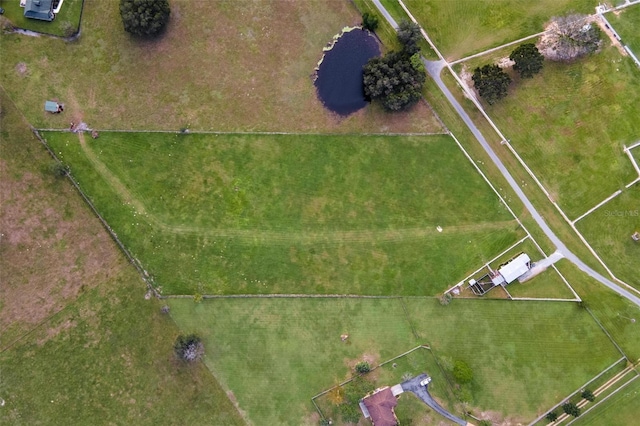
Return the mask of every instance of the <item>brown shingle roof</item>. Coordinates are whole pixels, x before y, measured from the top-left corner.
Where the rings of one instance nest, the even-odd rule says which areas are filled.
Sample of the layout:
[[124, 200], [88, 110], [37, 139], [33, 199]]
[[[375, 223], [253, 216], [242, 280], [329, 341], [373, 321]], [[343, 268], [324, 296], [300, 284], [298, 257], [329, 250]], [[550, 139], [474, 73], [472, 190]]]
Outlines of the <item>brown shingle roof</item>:
[[363, 402], [367, 409], [371, 417], [372, 422], [374, 426], [396, 426], [398, 422], [393, 409], [397, 404], [397, 400], [390, 388], [387, 387], [363, 399]]

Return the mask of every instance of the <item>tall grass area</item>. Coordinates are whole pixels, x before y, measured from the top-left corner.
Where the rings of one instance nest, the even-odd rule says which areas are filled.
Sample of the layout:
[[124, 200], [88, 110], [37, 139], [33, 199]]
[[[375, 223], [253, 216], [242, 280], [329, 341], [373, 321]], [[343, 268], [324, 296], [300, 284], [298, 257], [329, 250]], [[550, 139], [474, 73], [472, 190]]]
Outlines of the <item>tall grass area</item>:
[[554, 16], [560, 16], [575, 12], [586, 13], [593, 13], [596, 4], [590, 0], [547, 0], [532, 2], [513, 0], [503, 0], [498, 2], [490, 0], [468, 0], [460, 1], [438, 0], [404, 0], [407, 7], [429, 35], [436, 46], [448, 60], [452, 60], [461, 58], [544, 30], [544, 25]]
[[635, 241], [631, 237], [634, 232], [640, 231], [640, 186], [634, 185], [615, 198], [592, 213], [577, 223], [578, 229], [611, 269], [618, 278], [640, 290], [640, 243]]
[[630, 59], [621, 57], [615, 48], [606, 48], [601, 52], [570, 65], [546, 62], [543, 71], [533, 79], [517, 81], [508, 96], [493, 106], [487, 107], [487, 111], [518, 152], [569, 217], [575, 219], [616, 191], [632, 181], [637, 175], [623, 149], [623, 145], [636, 141], [640, 131], [640, 74]]
[[442, 291], [525, 235], [448, 136], [417, 137], [276, 135], [192, 135], [103, 133], [98, 140], [88, 140], [84, 149], [75, 135], [66, 133], [45, 133], [50, 144], [71, 167], [72, 173], [134, 255], [138, 257], [167, 293], [331, 293], [429, 295]]
[[629, 46], [636, 56], [640, 56], [640, 34], [637, 29], [640, 25], [640, 5], [635, 5], [624, 9], [618, 13], [609, 13], [606, 17], [621, 37], [623, 43]]
[[[232, 389], [240, 407], [252, 421], [262, 424], [314, 424], [312, 396], [350, 377], [355, 363], [366, 358], [374, 365], [421, 344], [430, 344], [441, 364], [450, 367], [458, 359], [468, 363], [474, 372], [471, 407], [478, 410], [490, 410], [520, 421], [531, 420], [621, 356], [586, 311], [571, 303], [484, 301], [453, 301], [449, 306], [441, 306], [436, 300], [306, 299], [261, 299], [215, 299], [196, 304], [186, 299], [169, 299], [172, 315], [182, 329], [200, 334], [207, 348], [206, 362], [227, 390]], [[344, 343], [339, 336], [343, 334], [350, 335]], [[402, 305], [406, 305], [408, 320]]]

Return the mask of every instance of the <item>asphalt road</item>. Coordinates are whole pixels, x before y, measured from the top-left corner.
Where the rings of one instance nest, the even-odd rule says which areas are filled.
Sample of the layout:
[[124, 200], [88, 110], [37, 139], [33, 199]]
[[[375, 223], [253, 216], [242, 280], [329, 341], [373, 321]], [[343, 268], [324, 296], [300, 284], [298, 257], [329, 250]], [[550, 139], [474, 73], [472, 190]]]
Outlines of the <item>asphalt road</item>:
[[[634, 294], [603, 276], [588, 266], [569, 250], [563, 242], [558, 238], [538, 212], [486, 140], [469, 116], [444, 83], [440, 77], [441, 71], [448, 65], [444, 60], [436, 61], [429, 61], [423, 58], [422, 59], [428, 73], [434, 80], [449, 102], [451, 104], [505, 178], [538, 225], [563, 256], [588, 275], [640, 307], [640, 298]], [[381, 13], [393, 27], [397, 29], [397, 24], [379, 0], [372, 0]], [[439, 56], [442, 57], [439, 53], [434, 47]]]
[[402, 388], [405, 392], [412, 392], [426, 404], [435, 411], [444, 417], [462, 426], [466, 426], [468, 422], [455, 416], [442, 407], [433, 399], [428, 391], [428, 386], [421, 386], [419, 382], [428, 377], [426, 374], [422, 374], [401, 384]]

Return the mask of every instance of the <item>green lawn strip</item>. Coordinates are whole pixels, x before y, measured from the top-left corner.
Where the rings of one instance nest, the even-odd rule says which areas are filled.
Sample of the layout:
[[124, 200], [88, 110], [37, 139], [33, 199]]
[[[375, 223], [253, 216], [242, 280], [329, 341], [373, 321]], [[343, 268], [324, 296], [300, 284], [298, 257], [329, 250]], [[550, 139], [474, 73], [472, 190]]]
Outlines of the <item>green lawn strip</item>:
[[[559, 262], [557, 266], [559, 270], [569, 281], [594, 316], [599, 321], [625, 353], [633, 361], [640, 359], [640, 308], [615, 293], [600, 283], [582, 273], [571, 263]], [[629, 318], [637, 320], [632, 322]]]
[[[232, 392], [248, 419], [257, 424], [275, 424], [286, 425], [317, 424], [311, 397], [351, 377], [354, 365], [366, 357], [374, 366], [418, 345], [412, 334], [399, 299], [226, 299], [206, 300], [199, 304], [183, 299], [169, 299], [171, 314], [181, 328], [187, 332], [197, 332], [203, 339], [207, 352], [205, 361], [226, 390]], [[350, 335], [344, 343], [341, 339], [342, 334]]]
[[[634, 179], [637, 175], [622, 147], [635, 141], [640, 133], [640, 123], [635, 119], [640, 113], [640, 75], [630, 59], [621, 57], [617, 49], [609, 47], [597, 54], [569, 65], [560, 63], [546, 62], [543, 71], [533, 79], [520, 80], [513, 84], [508, 96], [493, 106], [484, 107], [518, 152], [571, 219], [576, 218]], [[524, 133], [518, 129], [530, 129]]]
[[[591, 267], [602, 274], [606, 274], [605, 270], [586, 247], [553, 205], [549, 201], [549, 199], [506, 147], [500, 144], [499, 139], [487, 121], [469, 100], [464, 98], [451, 73], [443, 72], [443, 80], [465, 108], [480, 130], [487, 139], [496, 153], [501, 159], [516, 181], [521, 182], [521, 188], [554, 232], [570, 249]], [[546, 239], [533, 220], [528, 215], [523, 214], [523, 223], [529, 224], [528, 228], [536, 239], [544, 242]], [[481, 148], [475, 139], [469, 139], [470, 145], [464, 146], [473, 147], [472, 143]], [[505, 198], [510, 203], [517, 199], [514, 194]], [[506, 182], [504, 186], [498, 186], [501, 190], [506, 187]], [[551, 252], [555, 248], [546, 248]]]
[[5, 10], [4, 17], [9, 20], [14, 27], [26, 30], [63, 37], [69, 37], [79, 31], [80, 21], [84, 0], [64, 0], [64, 1], [59, 13], [55, 15], [55, 19], [50, 22], [26, 18], [24, 16], [24, 7], [20, 7], [20, 1], [1, 0], [0, 4]]
[[634, 185], [577, 223], [577, 227], [590, 244], [617, 277], [635, 288], [640, 289], [639, 261], [640, 257], [640, 242], [634, 241], [631, 237], [634, 232], [640, 231], [640, 186]]
[[594, 3], [588, 0], [547, 0], [535, 2], [523, 2], [515, 0], [507, 0], [498, 2], [487, 0], [454, 2], [433, 0], [429, 1], [419, 0], [405, 0], [405, 4], [432, 39], [437, 48], [450, 60], [456, 59], [513, 41], [520, 38], [543, 31], [545, 23], [552, 17], [578, 12], [585, 13], [593, 13]]
[[640, 413], [640, 380], [638, 378], [588, 413], [579, 417], [573, 425], [579, 426], [592, 425], [600, 425], [604, 424], [611, 425], [629, 425], [635, 423]]
[[[325, 46], [346, 26], [360, 25], [361, 17], [351, 2], [190, 2], [178, 1], [171, 3], [171, 18], [164, 34], [153, 40], [138, 40], [124, 31], [117, 1], [89, 2], [84, 5], [82, 35], [72, 43], [48, 37], [30, 37], [18, 34], [1, 34], [2, 56], [0, 76], [6, 89], [34, 126], [41, 128], [67, 128], [71, 121], [83, 121], [98, 129], [152, 129], [177, 130], [184, 127], [203, 130], [289, 131], [359, 133], [366, 132], [440, 132], [440, 126], [427, 106], [419, 105], [410, 112], [390, 115], [379, 106], [374, 105], [342, 119], [325, 109], [318, 99], [312, 76]], [[65, 104], [64, 114], [45, 114], [43, 106], [46, 99], [57, 100]], [[100, 77], [70, 78], [75, 75]]]
[[133, 268], [124, 266], [109, 282], [85, 294], [12, 348], [1, 353], [2, 375], [0, 382], [0, 392], [5, 402], [2, 413], [3, 424], [68, 424], [71, 412], [75, 424], [213, 424], [242, 425], [243, 420], [204, 364], [184, 365], [175, 359], [172, 346], [179, 331], [170, 318], [160, 312], [160, 301], [143, 299], [144, 286]]
[[634, 53], [637, 57], [640, 51], [640, 35], [637, 30], [640, 23], [640, 6], [636, 5], [624, 9], [618, 13], [610, 13], [605, 16], [622, 39], [622, 43], [628, 46]]
[[[191, 226], [194, 220], [188, 217], [190, 207], [209, 187], [196, 177], [188, 186], [194, 193], [181, 192], [172, 195], [175, 210], [183, 209], [185, 219], [174, 226], [161, 226], [134, 211], [129, 202], [120, 198], [95, 170], [71, 134], [46, 133], [49, 142], [71, 167], [72, 173], [125, 244], [168, 294], [200, 292], [205, 294], [266, 293], [336, 293], [410, 295], [437, 294], [452, 285], [452, 280], [461, 279], [523, 236], [523, 232], [499, 205], [488, 188], [461, 159], [453, 165], [455, 180], [468, 167], [467, 183], [455, 185], [474, 189], [471, 200], [484, 204], [470, 210], [469, 198], [465, 200], [449, 186], [456, 183], [445, 175], [437, 177], [443, 187], [439, 195], [430, 190], [430, 199], [451, 199], [449, 211], [437, 210], [446, 204], [423, 202], [421, 216], [431, 210], [433, 219], [420, 231], [411, 227], [403, 231], [397, 222], [390, 229], [357, 231], [356, 222], [344, 215], [326, 225], [316, 221], [319, 226], [329, 226], [338, 220], [344, 221], [344, 231], [330, 229], [308, 234], [304, 229], [281, 232], [278, 213], [286, 217], [287, 207], [294, 208], [310, 195], [292, 175], [316, 184], [304, 174], [314, 169], [323, 176], [326, 168], [337, 168], [340, 161], [336, 153], [335, 165], [318, 165], [314, 159], [309, 160], [307, 168], [276, 168], [276, 161], [271, 160], [273, 173], [269, 176], [268, 155], [264, 156], [264, 164], [252, 163], [257, 174], [262, 166], [264, 179], [243, 178], [247, 182], [254, 182], [249, 193], [261, 194], [260, 186], [279, 178], [298, 186], [298, 191], [289, 191], [290, 201], [282, 205], [283, 196], [263, 201], [276, 207], [270, 220], [255, 220], [255, 236], [250, 228], [242, 234], [235, 231], [242, 226], [242, 217], [233, 224], [233, 214], [225, 216], [231, 231], [220, 232], [206, 226]], [[145, 180], [156, 194], [148, 192], [146, 210], [155, 207], [163, 210], [158, 217], [169, 217], [174, 213], [161, 198], [166, 187], [182, 190], [179, 184], [159, 186], [153, 178], [135, 180], [133, 175], [146, 176], [145, 166], [138, 166], [122, 146], [126, 154], [109, 159], [108, 165], [118, 172], [118, 161], [125, 163], [132, 159], [131, 184], [142, 193]], [[456, 147], [436, 136], [433, 143], [420, 143], [409, 151], [432, 163], [431, 174], [436, 166], [423, 151], [442, 148], [450, 162], [460, 155]], [[389, 188], [389, 206], [411, 204], [419, 195], [409, 187], [401, 194], [396, 193], [393, 185], [381, 177], [379, 188]], [[358, 193], [345, 176], [343, 183], [344, 195], [329, 186], [319, 186], [316, 191], [325, 191], [339, 204], [349, 201], [351, 194]], [[355, 153], [344, 165], [346, 175], [350, 174], [365, 194], [373, 180], [358, 177]], [[109, 149], [102, 137], [92, 142], [94, 153], [105, 155]], [[403, 142], [392, 137], [395, 145], [382, 141], [384, 149], [392, 151]], [[239, 153], [227, 160], [232, 167], [243, 159]], [[398, 207], [398, 220], [410, 220], [411, 216]], [[176, 163], [175, 180], [190, 172], [181, 173], [179, 157]], [[216, 203], [210, 200], [206, 212], [215, 215]], [[345, 145], [335, 144], [334, 149], [357, 149], [345, 141]], [[226, 191], [232, 197], [236, 196], [235, 186], [232, 182]], [[476, 225], [472, 223], [483, 216], [492, 220]], [[171, 168], [169, 163], [158, 166], [158, 173]], [[191, 157], [197, 166], [199, 159], [195, 150]], [[382, 192], [378, 193], [371, 201], [380, 202]], [[441, 234], [434, 229], [439, 223], [444, 228]], [[148, 164], [164, 161], [160, 155]], [[236, 151], [251, 155], [246, 147]], [[178, 203], [183, 193], [187, 196], [183, 204]], [[460, 226], [452, 225], [466, 220], [471, 222]], [[410, 196], [396, 201], [392, 198], [403, 195]], [[429, 179], [430, 174], [422, 174], [419, 179]], [[375, 162], [369, 156], [362, 163]], [[457, 207], [450, 197], [459, 199]], [[177, 157], [181, 149], [172, 151]], [[360, 146], [372, 147], [364, 142]]]
[[619, 353], [586, 311], [575, 304], [562, 302], [518, 302], [483, 300], [455, 300], [445, 308], [434, 301], [406, 300], [409, 315], [419, 335], [429, 343], [444, 364], [452, 364], [456, 360], [466, 361], [475, 373], [470, 387], [472, 396], [471, 406], [476, 410], [497, 412], [516, 421], [530, 421], [604, 369], [620, 357]]

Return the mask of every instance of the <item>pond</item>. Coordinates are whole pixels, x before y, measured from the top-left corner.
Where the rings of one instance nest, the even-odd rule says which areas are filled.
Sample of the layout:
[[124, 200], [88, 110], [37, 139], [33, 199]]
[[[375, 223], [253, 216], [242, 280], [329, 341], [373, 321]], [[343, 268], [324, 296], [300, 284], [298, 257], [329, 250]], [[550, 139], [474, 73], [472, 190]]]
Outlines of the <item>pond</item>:
[[317, 70], [315, 84], [319, 98], [326, 108], [342, 116], [348, 115], [366, 106], [368, 102], [364, 95], [363, 78], [363, 67], [370, 58], [381, 55], [379, 45], [375, 37], [368, 32], [359, 28], [344, 31], [330, 49], [326, 50]]

